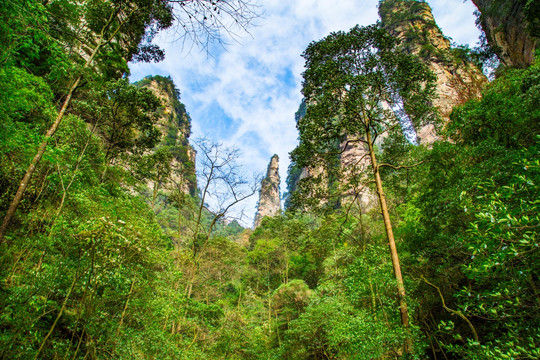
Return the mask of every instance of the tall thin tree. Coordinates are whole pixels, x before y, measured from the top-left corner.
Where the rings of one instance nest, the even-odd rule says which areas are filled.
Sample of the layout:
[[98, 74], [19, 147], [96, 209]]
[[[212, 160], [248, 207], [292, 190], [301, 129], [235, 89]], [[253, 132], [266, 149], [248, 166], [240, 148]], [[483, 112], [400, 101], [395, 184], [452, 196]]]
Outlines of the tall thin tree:
[[[405, 136], [404, 125], [412, 123], [417, 124], [432, 115], [429, 101], [432, 97], [433, 76], [427, 67], [413, 57], [405, 54], [397, 49], [398, 41], [377, 25], [365, 27], [355, 27], [347, 33], [341, 32], [333, 33], [321, 41], [310, 44], [303, 55], [306, 60], [306, 69], [304, 73], [303, 92], [308, 105], [306, 115], [298, 123], [301, 144], [291, 155], [299, 166], [313, 166], [313, 160], [318, 157], [321, 165], [333, 163], [328, 157], [336, 156], [335, 148], [344, 138], [363, 144], [371, 161], [372, 180], [376, 185], [376, 191], [385, 227], [397, 288], [402, 326], [407, 329], [409, 321], [404, 283], [385, 193], [379, 170], [384, 164], [378, 164], [375, 140], [382, 134], [388, 139]], [[406, 352], [410, 351], [410, 339], [404, 346]]]

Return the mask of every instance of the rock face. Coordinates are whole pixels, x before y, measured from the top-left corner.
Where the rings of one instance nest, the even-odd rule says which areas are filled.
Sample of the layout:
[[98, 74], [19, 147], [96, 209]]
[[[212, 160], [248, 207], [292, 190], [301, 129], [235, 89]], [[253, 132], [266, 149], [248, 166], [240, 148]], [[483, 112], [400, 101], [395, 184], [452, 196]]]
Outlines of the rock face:
[[[407, 52], [418, 56], [427, 64], [437, 77], [436, 90], [437, 99], [433, 103], [438, 108], [444, 124], [448, 121], [452, 108], [469, 100], [480, 96], [480, 90], [487, 80], [480, 70], [470, 62], [458, 56], [451, 47], [449, 42], [435, 22], [430, 6], [424, 2], [409, 0], [385, 0], [379, 4], [379, 13], [383, 25], [389, 32], [402, 40], [402, 47]], [[429, 145], [437, 139], [435, 128], [431, 123], [417, 130], [417, 135], [421, 143]]]
[[[307, 169], [303, 169], [293, 162], [289, 166], [287, 173], [286, 184], [287, 188], [284, 197], [285, 201], [284, 202], [285, 209], [286, 209], [292, 206], [292, 198], [293, 194], [297, 191], [297, 187], [300, 180], [301, 179], [307, 176]], [[299, 108], [295, 114], [295, 118], [296, 124], [305, 116], [306, 108], [306, 103], [303, 99], [299, 106]]]
[[189, 138], [191, 134], [191, 120], [183, 104], [179, 100], [180, 94], [174, 83], [170, 77], [154, 76], [144, 78], [144, 79], [135, 84], [150, 89], [161, 101], [162, 105], [159, 109], [160, 115], [157, 126], [162, 134], [162, 138], [161, 142], [156, 149], [165, 147], [169, 150], [172, 157], [170, 161], [170, 174], [158, 184], [151, 182], [147, 185], [153, 189], [159, 188], [171, 192], [180, 190], [181, 192], [195, 194], [196, 190], [195, 165], [195, 151], [189, 143]]
[[280, 182], [279, 169], [279, 159], [278, 155], [273, 155], [268, 166], [266, 177], [262, 180], [257, 211], [254, 223], [254, 228], [258, 227], [265, 216], [276, 216], [281, 212], [280, 193], [279, 186]]
[[[368, 211], [378, 204], [378, 199], [374, 190], [366, 185], [371, 178], [372, 174], [371, 162], [369, 154], [369, 150], [366, 144], [361, 142], [349, 141], [355, 139], [347, 138], [340, 145], [342, 152], [340, 156], [341, 176], [342, 179], [348, 179], [347, 183], [341, 183], [343, 190], [340, 202], [340, 206], [349, 206], [352, 202], [363, 211]], [[376, 146], [380, 145], [376, 142]]]
[[531, 1], [527, 8], [525, 8], [526, 1], [522, 0], [472, 0], [480, 12], [479, 22], [486, 35], [489, 44], [496, 47], [500, 59], [504, 65], [521, 68], [528, 67], [532, 63], [535, 50], [538, 45], [538, 27], [540, 6]]

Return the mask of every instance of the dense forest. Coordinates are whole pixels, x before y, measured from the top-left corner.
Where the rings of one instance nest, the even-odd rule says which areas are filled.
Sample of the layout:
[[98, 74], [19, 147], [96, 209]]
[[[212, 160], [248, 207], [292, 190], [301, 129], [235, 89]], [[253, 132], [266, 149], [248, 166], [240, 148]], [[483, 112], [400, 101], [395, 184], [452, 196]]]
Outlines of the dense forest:
[[[235, 30], [223, 26], [231, 18], [242, 31], [259, 15], [257, 5], [245, 0], [187, 1], [148, 0], [4, 0], [0, 1], [0, 325], [0, 359], [540, 359], [540, 185], [540, 65], [534, 52], [539, 35], [540, 3], [536, 0], [478, 1], [478, 24], [486, 30], [481, 49], [451, 45], [437, 26], [426, 3], [412, 0], [383, 0], [379, 5], [380, 22], [313, 41], [302, 55], [306, 62], [302, 91], [304, 99], [295, 117], [300, 143], [291, 153], [284, 212], [263, 218], [255, 229], [247, 229], [226, 217], [232, 206], [268, 188], [270, 179], [250, 181], [239, 171], [238, 152], [207, 139], [190, 140], [191, 118], [171, 77], [151, 76], [130, 84], [128, 62], [159, 62], [166, 54], [151, 41], [159, 31], [172, 27], [205, 50], [221, 40], [221, 34]], [[509, 21], [495, 29], [487, 27], [506, 17]], [[527, 51], [515, 51], [516, 44], [528, 46]], [[490, 82], [480, 70], [490, 71]]]

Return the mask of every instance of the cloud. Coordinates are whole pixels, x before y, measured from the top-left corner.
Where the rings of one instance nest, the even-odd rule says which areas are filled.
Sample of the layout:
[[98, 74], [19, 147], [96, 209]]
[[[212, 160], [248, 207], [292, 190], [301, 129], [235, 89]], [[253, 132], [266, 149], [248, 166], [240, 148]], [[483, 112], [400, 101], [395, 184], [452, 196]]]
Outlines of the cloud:
[[[250, 31], [239, 38], [239, 44], [232, 41], [226, 49], [218, 49], [210, 58], [205, 53], [194, 50], [186, 54], [180, 43], [171, 42], [175, 35], [163, 34], [156, 41], [166, 50], [166, 60], [158, 64], [131, 64], [132, 82], [150, 74], [171, 75], [182, 94], [182, 99], [192, 118], [193, 137], [209, 136], [226, 144], [239, 147], [243, 154], [241, 161], [249, 172], [264, 172], [272, 154], [279, 154], [280, 160], [281, 189], [285, 190], [286, 171], [289, 164], [289, 152], [296, 146], [298, 133], [295, 128], [294, 115], [301, 101], [301, 75], [304, 63], [301, 54], [310, 42], [321, 39], [332, 31], [347, 30], [357, 24], [365, 25], [377, 22], [377, 0], [362, 1], [352, 0], [298, 0], [294, 1], [266, 0], [262, 3], [265, 14]], [[473, 4], [440, 0], [431, 2], [436, 19], [447, 35], [459, 42], [475, 42], [478, 36], [472, 15]], [[254, 214], [256, 199], [252, 199], [248, 207]]]
[[480, 33], [475, 24], [476, 17], [473, 14], [476, 9], [475, 5], [470, 1], [449, 1], [440, 0], [436, 1], [430, 1], [428, 2], [432, 7], [434, 17], [437, 23], [445, 35], [451, 38], [456, 44], [469, 44], [474, 47], [477, 42]]

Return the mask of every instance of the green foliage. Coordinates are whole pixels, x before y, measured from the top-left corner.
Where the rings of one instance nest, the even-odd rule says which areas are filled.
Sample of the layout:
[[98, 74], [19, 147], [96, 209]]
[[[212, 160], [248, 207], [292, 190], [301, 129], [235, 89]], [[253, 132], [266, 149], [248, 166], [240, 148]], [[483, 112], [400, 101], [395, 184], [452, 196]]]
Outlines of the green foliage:
[[515, 149], [523, 146], [527, 147], [534, 143], [535, 135], [540, 133], [540, 111], [538, 105], [540, 101], [540, 64], [536, 64], [525, 70], [509, 70], [505, 72], [504, 76], [494, 80], [482, 95], [482, 99], [469, 102], [452, 113], [452, 121], [448, 127], [449, 135], [454, 139], [471, 145], [490, 144], [510, 149]]
[[287, 191], [284, 195], [285, 201], [285, 209], [288, 209], [291, 205], [291, 198], [297, 189], [297, 185], [300, 179], [302, 173], [302, 169], [293, 162], [292, 161], [288, 168], [286, 181], [287, 187]]
[[[401, 122], [410, 121], [415, 126], [434, 120], [432, 109], [426, 101], [433, 95], [433, 75], [423, 64], [413, 57], [403, 53], [398, 48], [397, 40], [391, 36], [383, 29], [377, 26], [360, 27], [356, 26], [347, 33], [334, 33], [319, 42], [312, 43], [304, 53], [307, 69], [304, 75], [303, 93], [308, 104], [306, 115], [297, 124], [300, 134], [300, 145], [290, 154], [298, 167], [322, 167], [329, 178], [342, 178], [334, 173], [340, 169], [334, 165], [340, 150], [334, 149], [344, 138], [356, 141], [367, 141], [367, 134], [374, 140], [380, 133], [389, 132], [390, 136], [403, 138], [403, 132], [395, 129]], [[394, 112], [393, 108], [402, 110]]]
[[532, 0], [527, 0], [524, 6], [523, 11], [526, 19], [528, 20], [527, 29], [533, 37], [540, 38], [540, 21], [538, 15], [540, 12], [540, 5], [538, 1]]
[[40, 141], [42, 132], [48, 125], [55, 113], [52, 91], [43, 79], [35, 76], [22, 69], [11, 66], [0, 68], [0, 161], [3, 165], [0, 170], [0, 186], [2, 197], [2, 202], [9, 201], [8, 197], [12, 194], [14, 185], [11, 179], [23, 177], [25, 164], [30, 161], [37, 145]]
[[[57, 89], [58, 84], [63, 82], [62, 78], [67, 76], [74, 68], [74, 64], [71, 64], [61, 44], [57, 42], [55, 26], [48, 8], [40, 2], [32, 0], [16, 1], [3, 1], [1, 5], [2, 31], [0, 37], [1, 50], [0, 55], [0, 63], [2, 67], [12, 66], [25, 69], [33, 74], [44, 78], [52, 88]], [[72, 7], [66, 7], [63, 16], [72, 18], [78, 15], [77, 10]]]
[[53, 95], [50, 88], [42, 78], [35, 76], [20, 68], [8, 66], [0, 69], [1, 106], [0, 109], [3, 124], [11, 122], [24, 122], [28, 123], [33, 122], [42, 126], [46, 125], [54, 113], [54, 108], [52, 105]]
[[[497, 187], [493, 181], [478, 184], [479, 194], [468, 210], [475, 214], [475, 220], [471, 222], [462, 241], [471, 255], [471, 261], [462, 268], [466, 277], [474, 282], [474, 286], [466, 286], [458, 293], [459, 305], [468, 316], [488, 320], [483, 329], [485, 342], [480, 351], [487, 355], [491, 354], [503, 357], [537, 357], [540, 340], [538, 331], [540, 327], [536, 310], [527, 310], [538, 308], [535, 280], [540, 272], [540, 264], [537, 227], [540, 226], [539, 203], [540, 160], [538, 156], [540, 148], [540, 138], [535, 146], [531, 146], [527, 152], [523, 152], [519, 162], [514, 164], [515, 172], [507, 185]], [[492, 321], [501, 322], [496, 327]], [[469, 351], [475, 353], [474, 346]]]
[[136, 154], [141, 154], [146, 150], [153, 148], [158, 143], [160, 134], [155, 125], [157, 118], [156, 110], [159, 105], [159, 100], [150, 90], [129, 84], [127, 80], [122, 79], [105, 84], [103, 88], [97, 91], [93, 100], [96, 107], [92, 114], [96, 119], [97, 130], [106, 143], [106, 161], [110, 162], [123, 153], [129, 152]]
[[[196, 195], [192, 150], [187, 140], [190, 118], [170, 78], [150, 77], [133, 86], [121, 78], [129, 59], [156, 60], [163, 54], [146, 41], [159, 29], [169, 25], [171, 12], [167, 2], [147, 0], [125, 2], [93, 0], [89, 2], [9, 0], [0, 2], [0, 209], [6, 209], [19, 181], [57, 111], [57, 105], [84, 62], [78, 47], [91, 46], [111, 14], [137, 3], [139, 11], [99, 53], [93, 66], [83, 73], [84, 80], [29, 185], [25, 197], [0, 250], [0, 359], [348, 359], [401, 358], [405, 338], [411, 338], [416, 358], [493, 359], [493, 358], [540, 358], [538, 280], [540, 275], [538, 246], [540, 161], [539, 66], [505, 72], [485, 89], [482, 98], [455, 108], [445, 132], [453, 141], [438, 141], [430, 150], [410, 144], [403, 135], [399, 118], [379, 104], [402, 105], [416, 126], [429, 119], [426, 68], [399, 51], [395, 40], [378, 27], [354, 28], [348, 33], [336, 33], [310, 46], [304, 55], [310, 66], [305, 74], [305, 99], [296, 115], [302, 140], [288, 182], [292, 192], [302, 169], [320, 163], [336, 171], [336, 153], [345, 135], [364, 136], [362, 110], [369, 113], [371, 136], [388, 131], [389, 139], [376, 156], [399, 165], [418, 163], [416, 167], [380, 169], [388, 185], [389, 212], [396, 227], [413, 325], [407, 333], [400, 325], [395, 282], [386, 252], [385, 229], [375, 210], [366, 213], [346, 201], [328, 202], [324, 213], [292, 212], [265, 220], [252, 233], [235, 222], [226, 223], [205, 209]], [[158, 100], [146, 87], [155, 81], [173, 102], [169, 117]], [[321, 181], [337, 194], [339, 174], [330, 173]], [[306, 201], [320, 203], [315, 185]], [[106, 34], [110, 36], [123, 17], [114, 18]], [[467, 48], [453, 51], [459, 59], [471, 56]], [[213, 227], [209, 237], [195, 231]], [[528, 16], [535, 10], [532, 2], [527, 2]], [[200, 223], [194, 221], [201, 208]]]
[[[32, 245], [28, 246], [26, 237], [15, 237], [12, 245], [2, 258], [4, 266], [10, 264], [3, 275], [3, 313], [9, 315], [2, 318], [2, 328], [11, 330], [3, 333], [2, 348], [15, 358], [29, 358], [35, 355], [40, 343], [45, 342], [45, 335], [53, 325], [56, 316], [60, 319], [48, 341], [51, 345], [42, 349], [42, 356], [47, 358], [75, 351], [76, 339], [84, 339], [80, 356], [92, 351], [101, 353], [116, 352], [117, 346], [125, 341], [121, 326], [129, 328], [131, 333], [154, 326], [150, 316], [143, 316], [148, 310], [146, 306], [136, 306], [152, 298], [154, 290], [164, 284], [157, 280], [163, 277], [163, 271], [170, 267], [170, 260], [164, 251], [166, 242], [145, 205], [129, 196], [115, 196], [102, 188], [87, 185], [79, 189], [76, 196], [70, 197], [65, 209], [47, 231], [31, 235]], [[48, 223], [30, 219], [27, 227], [35, 232]], [[43, 208], [39, 211], [49, 219], [53, 218], [54, 208]], [[123, 309], [130, 299], [130, 316], [123, 318]], [[31, 302], [32, 306], [26, 306], [29, 297], [36, 300]], [[114, 343], [107, 340], [117, 337]], [[65, 305], [64, 313], [58, 311]], [[18, 257], [18, 263], [11, 260]]]
[[[381, 357], [395, 356], [400, 353], [401, 345], [407, 335], [400, 326], [400, 318], [392, 315], [396, 306], [395, 286], [391, 272], [391, 265], [385, 260], [386, 252], [383, 246], [369, 247], [361, 252], [349, 247], [341, 248], [332, 258], [339, 263], [335, 270], [331, 270], [326, 281], [320, 285], [302, 314], [289, 324], [289, 328], [284, 335], [285, 340], [282, 357], [286, 359], [301, 359], [322, 358], [369, 359]], [[417, 340], [415, 353], [420, 353], [426, 344]], [[420, 338], [417, 334], [416, 339]]]

